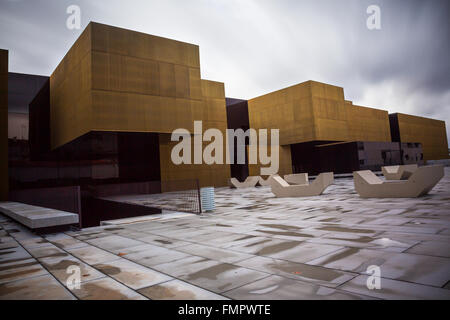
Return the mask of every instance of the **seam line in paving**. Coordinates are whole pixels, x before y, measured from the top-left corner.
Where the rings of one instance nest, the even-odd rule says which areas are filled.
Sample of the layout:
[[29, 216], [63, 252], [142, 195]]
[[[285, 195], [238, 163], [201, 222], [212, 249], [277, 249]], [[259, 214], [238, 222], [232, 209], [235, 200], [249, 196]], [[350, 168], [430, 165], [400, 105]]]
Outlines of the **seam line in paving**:
[[[12, 235], [5, 229], [2, 230], [5, 230], [7, 234], [15, 240], [18, 244], [23, 249], [34, 259], [41, 265], [41, 267], [45, 269], [48, 274], [49, 275], [55, 279], [59, 284], [63, 286], [64, 289], [70, 293], [75, 299], [79, 300], [77, 296], [72, 293], [69, 289], [50, 272], [46, 266], [42, 264], [40, 260], [32, 255], [30, 251], [29, 251]], [[23, 279], [17, 279], [19, 280], [14, 280], [16, 281], [21, 280]], [[26, 278], [24, 279], [28, 279], [30, 278]], [[40, 275], [43, 276], [45, 275]]]

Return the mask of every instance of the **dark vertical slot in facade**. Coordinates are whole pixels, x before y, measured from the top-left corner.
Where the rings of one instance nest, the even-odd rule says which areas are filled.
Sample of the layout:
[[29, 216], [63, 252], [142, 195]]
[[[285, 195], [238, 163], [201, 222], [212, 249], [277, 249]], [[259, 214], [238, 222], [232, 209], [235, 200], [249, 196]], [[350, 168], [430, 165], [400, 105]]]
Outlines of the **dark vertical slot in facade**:
[[295, 144], [291, 144], [291, 157], [293, 173], [307, 173], [313, 175], [322, 172], [322, 168], [320, 166], [321, 160], [321, 156], [318, 149], [316, 147], [320, 145], [325, 144], [332, 143], [329, 141], [313, 141], [311, 142], [307, 142]]
[[45, 158], [45, 155], [49, 154], [51, 149], [50, 140], [50, 88], [49, 79], [47, 79], [43, 86], [36, 96], [29, 105], [29, 134], [30, 156], [30, 160], [41, 160]]
[[[249, 128], [249, 123], [248, 104], [247, 100], [236, 99], [230, 98], [226, 98], [227, 110], [227, 128], [235, 130], [242, 129], [245, 133]], [[245, 164], [238, 164], [237, 161], [237, 139], [235, 139], [234, 148], [234, 155], [233, 164], [230, 165], [231, 176], [239, 180], [239, 181], [243, 181], [247, 178], [249, 174], [248, 161], [248, 155], [246, 149], [245, 156]], [[246, 139], [245, 146], [248, 146], [250, 140]]]
[[154, 181], [160, 181], [160, 166], [159, 143], [158, 134], [154, 133], [135, 133], [121, 132], [117, 134], [118, 157], [119, 171], [119, 177], [121, 182]]
[[320, 172], [333, 172], [337, 174], [343, 173], [347, 173], [359, 170], [360, 166], [358, 155], [358, 142], [350, 142], [348, 143], [340, 143], [328, 145], [319, 145], [315, 147], [317, 149], [316, 152], [319, 156], [320, 166]]
[[398, 119], [398, 115], [396, 114], [389, 114], [389, 121], [391, 134], [391, 138], [392, 142], [401, 142], [400, 136], [400, 132]]
[[400, 150], [400, 164], [402, 165], [406, 164], [404, 162], [404, 152], [402, 148], [401, 138], [399, 124], [398, 118], [398, 114], [394, 113], [395, 114], [389, 114], [389, 121], [391, 134], [391, 138], [392, 142], [398, 142]]

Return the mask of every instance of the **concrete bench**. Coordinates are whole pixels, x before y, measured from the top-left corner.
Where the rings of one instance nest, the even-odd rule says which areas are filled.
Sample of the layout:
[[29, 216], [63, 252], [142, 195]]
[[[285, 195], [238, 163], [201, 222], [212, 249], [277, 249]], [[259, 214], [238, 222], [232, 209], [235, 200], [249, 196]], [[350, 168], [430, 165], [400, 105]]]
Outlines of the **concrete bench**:
[[261, 186], [270, 186], [270, 181], [273, 176], [274, 175], [271, 175], [265, 179], [264, 178], [260, 176], [259, 179], [258, 185], [259, 184]]
[[260, 178], [259, 176], [248, 176], [244, 182], [238, 182], [240, 181], [235, 178], [230, 178], [231, 188], [248, 188], [257, 186]]
[[297, 174], [292, 174], [286, 175], [284, 176], [284, 180], [290, 184], [298, 185], [302, 185], [309, 184], [308, 173], [301, 173]]
[[354, 172], [354, 183], [356, 192], [363, 198], [411, 198], [425, 195], [434, 188], [434, 187], [444, 176], [444, 167], [440, 165], [433, 166], [426, 166], [420, 167], [406, 180], [402, 180], [384, 181], [378, 177], [369, 170], [357, 171]]
[[0, 212], [31, 229], [39, 229], [71, 225], [80, 223], [78, 214], [64, 211], [29, 205], [17, 202], [0, 202]]
[[411, 165], [404, 165], [390, 166], [386, 166], [382, 167], [382, 172], [386, 180], [406, 180], [418, 169], [418, 165], [417, 164], [413, 164]]
[[306, 184], [295, 185], [291, 185], [283, 179], [280, 176], [276, 175], [271, 178], [271, 190], [274, 195], [278, 198], [289, 197], [304, 197], [317, 196], [323, 193], [326, 188], [332, 184], [334, 180], [334, 176], [332, 172], [328, 172], [319, 174], [313, 182]]

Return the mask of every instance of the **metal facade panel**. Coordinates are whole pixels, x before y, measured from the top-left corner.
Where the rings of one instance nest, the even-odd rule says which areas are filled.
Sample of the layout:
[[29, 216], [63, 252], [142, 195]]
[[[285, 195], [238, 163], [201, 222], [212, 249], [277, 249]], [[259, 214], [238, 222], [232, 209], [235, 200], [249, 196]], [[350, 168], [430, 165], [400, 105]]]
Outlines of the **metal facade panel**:
[[203, 101], [200, 73], [198, 46], [190, 44], [91, 22], [72, 47], [51, 76], [50, 83], [52, 149], [61, 146], [90, 131], [96, 130], [168, 133], [177, 128], [186, 128], [192, 130], [192, 106], [196, 101]]
[[8, 198], [8, 128], [8, 51], [0, 49], [0, 201], [6, 201]]
[[421, 117], [398, 113], [397, 116], [401, 142], [406, 143], [417, 142], [422, 144], [424, 160], [432, 160], [445, 159], [449, 158], [448, 153], [448, 142], [446, 132], [446, 127], [444, 121]]
[[347, 119], [349, 131], [349, 141], [370, 141], [391, 142], [391, 135], [388, 111], [348, 104], [347, 105]]

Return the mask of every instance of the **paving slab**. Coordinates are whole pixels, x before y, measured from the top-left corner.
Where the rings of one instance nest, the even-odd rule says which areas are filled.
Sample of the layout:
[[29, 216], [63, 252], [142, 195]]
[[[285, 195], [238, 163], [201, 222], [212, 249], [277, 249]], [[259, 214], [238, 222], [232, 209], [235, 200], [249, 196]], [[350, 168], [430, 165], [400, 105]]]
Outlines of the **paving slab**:
[[375, 265], [380, 267], [382, 276], [387, 278], [407, 281], [434, 286], [440, 287], [447, 283], [450, 279], [450, 259], [444, 258], [402, 253], [386, 252], [375, 250], [348, 248], [308, 262], [308, 264], [322, 266], [347, 271], [351, 271], [361, 273], [366, 273], [368, 266]]
[[81, 284], [79, 289], [73, 289], [71, 292], [81, 300], [147, 300], [144, 296], [118, 282], [108, 277], [95, 280], [84, 283]]
[[68, 255], [65, 251], [61, 249], [50, 243], [40, 246], [31, 248], [27, 248], [27, 249], [34, 258], [55, 257], [64, 257]]
[[85, 241], [89, 243], [98, 247], [112, 252], [117, 253], [126, 248], [133, 247], [144, 244], [143, 242], [121, 236], [113, 235], [108, 236], [97, 238], [87, 240]]
[[188, 275], [180, 276], [180, 278], [190, 283], [217, 293], [221, 293], [268, 276], [269, 274], [225, 263], [220, 263], [210, 267], [206, 267]]
[[[20, 260], [24, 259], [31, 258], [31, 256], [25, 249], [20, 246], [16, 246], [14, 247], [8, 247], [1, 249], [0, 250], [0, 264], [6, 263], [7, 262]], [[14, 243], [16, 242], [11, 242]]]
[[450, 258], [450, 242], [436, 241], [424, 241], [420, 243], [405, 251], [405, 252], [410, 253], [422, 255], [426, 255], [439, 257], [443, 257]]
[[206, 269], [220, 264], [220, 262], [208, 259], [203, 257], [193, 256], [188, 256], [177, 260], [159, 264], [152, 266], [152, 270], [153, 269], [160, 271], [169, 275], [177, 278], [198, 272], [200, 270]]
[[225, 297], [206, 290], [190, 284], [186, 282], [179, 280], [173, 280], [162, 283], [138, 290], [138, 292], [147, 297], [153, 300], [230, 300]]
[[0, 300], [74, 300], [76, 299], [69, 291], [50, 275], [41, 275], [43, 276], [29, 278], [11, 282], [0, 284]]
[[380, 281], [381, 289], [368, 289], [367, 284], [367, 276], [361, 275], [357, 277], [341, 286], [340, 289], [358, 294], [367, 295], [382, 299], [388, 299], [392, 300], [397, 299], [407, 300], [426, 299], [450, 300], [450, 290], [416, 284], [408, 282], [394, 280], [381, 278]]
[[380, 266], [387, 261], [388, 257], [393, 256], [393, 253], [376, 250], [353, 248], [341, 248], [341, 249], [315, 259], [308, 261], [307, 264], [346, 271], [350, 271], [360, 273], [366, 272], [367, 268], [372, 265]]
[[259, 271], [278, 275], [319, 285], [330, 287], [336, 287], [350, 280], [358, 275], [355, 273], [345, 272], [338, 270], [308, 265], [309, 264], [298, 263], [265, 257], [259, 256], [252, 258], [235, 263], [237, 265]]
[[76, 257], [89, 264], [96, 264], [108, 262], [120, 259], [120, 256], [117, 255], [90, 245], [89, 245], [78, 248], [68, 249], [66, 250]]
[[148, 244], [130, 248], [130, 252], [125, 251], [124, 257], [129, 260], [136, 262], [142, 265], [151, 267], [152, 266], [164, 263], [171, 262], [190, 256], [191, 255], [172, 249], [165, 248], [163, 247], [155, 246]]
[[55, 239], [50, 239], [49, 242], [62, 249], [66, 250], [79, 248], [88, 246], [89, 244], [86, 243], [75, 238], [71, 237], [68, 236], [67, 238]]
[[288, 247], [293, 247], [300, 244], [302, 242], [294, 241], [290, 241], [265, 237], [258, 237], [246, 243], [234, 245], [228, 248], [230, 250], [255, 255], [262, 255], [272, 252], [278, 248], [281, 250]]
[[46, 238], [39, 237], [35, 237], [33, 238], [32, 238], [24, 240], [20, 240], [20, 245], [24, 247], [26, 249], [32, 249], [40, 247], [48, 247], [50, 243], [50, 242], [45, 239]]
[[360, 294], [347, 292], [311, 284], [290, 279], [283, 277], [273, 275], [266, 278], [240, 287], [234, 290], [228, 291], [224, 295], [236, 300], [290, 300], [311, 299], [354, 300], [369, 299], [369, 297]]
[[176, 239], [170, 238], [154, 235], [148, 235], [146, 236], [138, 239], [141, 241], [150, 244], [158, 246], [160, 246], [168, 248], [176, 248], [182, 246], [191, 244], [191, 242], [184, 241]]
[[129, 287], [135, 290], [150, 286], [171, 280], [173, 280], [173, 278], [156, 271], [124, 259], [94, 265], [94, 267], [109, 276]]
[[82, 283], [88, 281], [105, 277], [105, 275], [89, 265], [72, 256], [67, 256], [63, 257], [50, 257], [40, 258], [39, 260], [46, 269], [57, 279], [66, 286], [69, 277], [74, 273], [69, 271], [71, 270], [68, 268], [74, 266], [80, 268], [80, 282]]
[[282, 244], [268, 247], [265, 248], [259, 252], [259, 255], [296, 262], [303, 263], [339, 250], [342, 248], [340, 246], [321, 244], [302, 243], [291, 241]]
[[228, 263], [232, 263], [246, 259], [251, 258], [253, 255], [238, 252], [236, 251], [226, 250], [209, 246], [197, 244], [191, 244], [193, 245], [188, 245], [177, 248], [177, 251], [188, 253], [188, 254], [202, 257], [222, 262]]
[[0, 284], [17, 280], [30, 278], [43, 275], [48, 273], [41, 265], [37, 260], [32, 258], [22, 259], [4, 263], [0, 264]]

